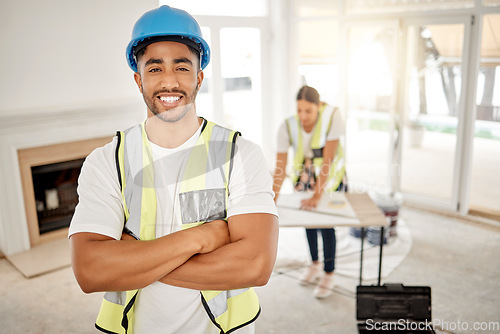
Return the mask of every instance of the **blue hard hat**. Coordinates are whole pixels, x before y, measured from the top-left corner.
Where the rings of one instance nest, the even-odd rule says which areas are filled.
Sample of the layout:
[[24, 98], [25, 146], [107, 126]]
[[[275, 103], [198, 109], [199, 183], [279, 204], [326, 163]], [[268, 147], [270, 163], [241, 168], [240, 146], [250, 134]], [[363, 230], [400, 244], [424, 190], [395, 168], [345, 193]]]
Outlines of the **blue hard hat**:
[[210, 60], [210, 48], [202, 36], [200, 27], [196, 20], [186, 11], [164, 5], [160, 7], [149, 11], [143, 14], [134, 25], [132, 34], [132, 38], [126, 49], [126, 56], [129, 67], [135, 72], [137, 72], [137, 65], [135, 55], [137, 51], [137, 47], [143, 48], [152, 43], [162, 40], [167, 40], [179, 42], [191, 46], [200, 51], [200, 66], [202, 70], [207, 66]]

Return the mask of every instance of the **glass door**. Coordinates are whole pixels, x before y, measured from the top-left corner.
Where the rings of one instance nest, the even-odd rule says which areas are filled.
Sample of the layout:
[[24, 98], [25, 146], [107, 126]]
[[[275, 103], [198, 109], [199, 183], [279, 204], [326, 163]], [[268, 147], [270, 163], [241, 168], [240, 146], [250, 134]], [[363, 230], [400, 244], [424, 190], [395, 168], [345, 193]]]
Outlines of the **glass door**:
[[261, 96], [262, 92], [261, 75], [261, 33], [259, 28], [249, 27], [225, 27], [220, 30], [221, 60], [221, 72], [223, 83], [223, 107], [224, 117], [223, 124], [228, 127], [240, 131], [247, 138], [262, 146], [263, 142], [262, 123], [262, 100]]
[[476, 98], [477, 109], [474, 124], [473, 155], [469, 203], [470, 213], [485, 216], [496, 220], [500, 220], [500, 175], [499, 171], [500, 161], [500, 42], [498, 38], [500, 30], [500, 14], [484, 15], [481, 43], [477, 93]]
[[458, 205], [459, 168], [461, 127], [464, 119], [464, 95], [467, 71], [466, 52], [470, 31], [470, 18], [464, 17], [447, 21], [428, 20], [410, 23], [406, 25], [404, 51], [406, 55], [406, 63], [404, 79], [405, 93], [400, 128], [403, 135], [400, 156], [401, 177], [399, 187], [407, 196], [439, 207], [456, 210]]

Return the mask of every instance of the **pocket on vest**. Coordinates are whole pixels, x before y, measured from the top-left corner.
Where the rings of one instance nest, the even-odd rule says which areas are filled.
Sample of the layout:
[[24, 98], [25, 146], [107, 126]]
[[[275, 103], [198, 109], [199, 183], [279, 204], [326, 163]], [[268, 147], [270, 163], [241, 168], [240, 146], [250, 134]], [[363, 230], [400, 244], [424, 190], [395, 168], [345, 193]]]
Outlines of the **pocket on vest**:
[[189, 224], [199, 222], [211, 221], [226, 218], [225, 188], [220, 188], [218, 189], [208, 189], [192, 191], [179, 194], [179, 199], [182, 222], [182, 224]]

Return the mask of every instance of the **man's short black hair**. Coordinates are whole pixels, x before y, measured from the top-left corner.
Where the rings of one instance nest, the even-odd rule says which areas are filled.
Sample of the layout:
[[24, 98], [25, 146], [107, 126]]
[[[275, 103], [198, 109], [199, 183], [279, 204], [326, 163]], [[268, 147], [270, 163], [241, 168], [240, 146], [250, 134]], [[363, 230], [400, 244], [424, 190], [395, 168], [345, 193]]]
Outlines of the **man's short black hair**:
[[163, 41], [172, 41], [180, 43], [185, 44], [189, 49], [196, 57], [196, 66], [199, 71], [200, 65], [201, 49], [198, 43], [189, 38], [180, 36], [172, 36], [166, 35], [168, 36], [156, 36], [143, 40], [136, 45], [133, 50], [137, 65], [140, 59], [144, 54], [148, 45], [158, 42]]

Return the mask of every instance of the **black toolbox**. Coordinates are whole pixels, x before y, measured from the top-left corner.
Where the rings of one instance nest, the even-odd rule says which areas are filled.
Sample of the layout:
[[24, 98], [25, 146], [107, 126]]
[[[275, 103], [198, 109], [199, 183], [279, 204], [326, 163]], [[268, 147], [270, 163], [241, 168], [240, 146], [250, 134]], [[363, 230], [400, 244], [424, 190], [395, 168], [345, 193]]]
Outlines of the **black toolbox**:
[[431, 300], [431, 288], [427, 286], [405, 286], [400, 283], [389, 283], [379, 286], [357, 286], [356, 297], [356, 302], [358, 331], [360, 334], [371, 333], [404, 333], [408, 334], [415, 333], [435, 333], [432, 323]]

